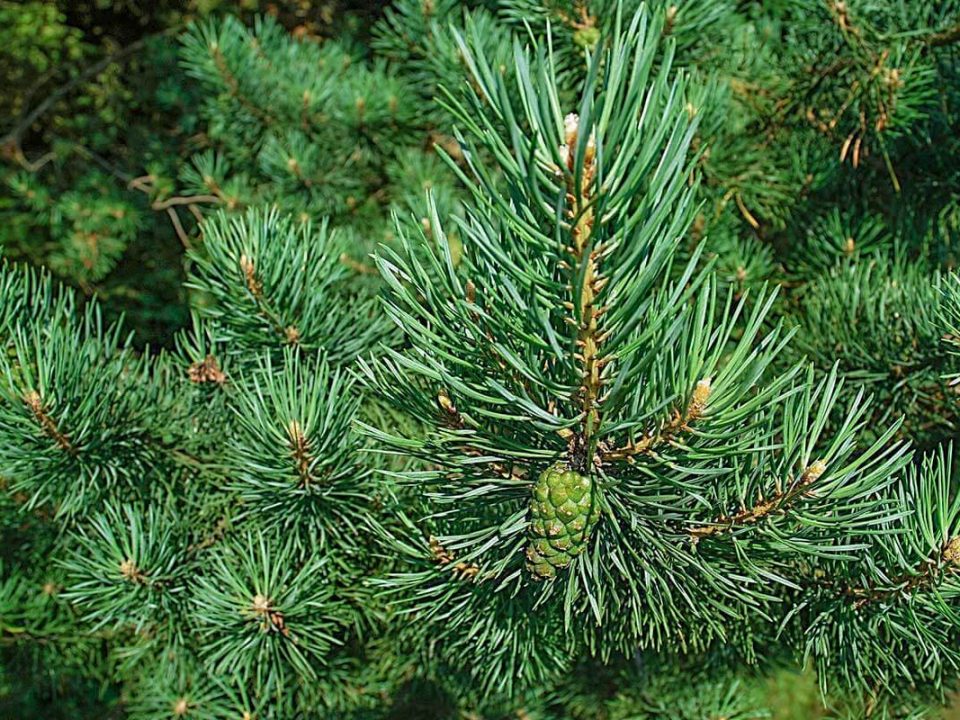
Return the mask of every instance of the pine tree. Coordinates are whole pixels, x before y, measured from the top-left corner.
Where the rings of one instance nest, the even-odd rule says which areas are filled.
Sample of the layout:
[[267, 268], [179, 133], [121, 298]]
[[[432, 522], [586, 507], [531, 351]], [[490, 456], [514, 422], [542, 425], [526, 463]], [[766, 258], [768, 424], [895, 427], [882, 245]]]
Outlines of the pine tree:
[[[12, 171], [0, 209], [59, 242], [46, 246], [21, 232], [0, 272], [0, 534], [0, 715], [25, 717], [240, 718], [737, 718], [784, 717], [785, 695], [807, 694], [794, 717], [899, 718], [930, 716], [957, 690], [960, 510], [951, 442], [956, 427], [960, 294], [955, 276], [958, 4], [864, 0], [760, 3], [609, 0], [395, 0], [371, 28], [347, 13], [335, 38], [319, 39], [304, 8], [255, 17], [212, 7], [179, 35], [179, 57], [158, 53], [184, 96], [204, 99], [178, 117], [202, 132], [165, 156], [146, 153], [136, 182], [91, 201], [102, 164], [50, 176]], [[95, 296], [136, 237], [156, 212], [181, 255], [189, 319], [169, 347], [148, 347]], [[83, 232], [105, 235], [92, 262]], [[24, 258], [80, 285], [71, 290]], [[39, 63], [55, 51], [38, 41]]]

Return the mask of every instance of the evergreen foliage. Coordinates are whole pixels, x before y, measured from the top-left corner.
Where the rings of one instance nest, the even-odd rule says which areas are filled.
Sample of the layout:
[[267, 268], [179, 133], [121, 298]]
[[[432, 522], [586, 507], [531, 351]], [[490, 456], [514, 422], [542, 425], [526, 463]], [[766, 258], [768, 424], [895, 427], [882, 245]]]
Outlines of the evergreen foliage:
[[118, 2], [64, 3], [0, 3], [5, 80], [0, 249], [0, 715], [5, 717], [256, 718], [575, 718], [579, 720], [936, 717], [960, 687], [960, 498], [951, 443], [957, 429], [960, 284], [953, 272], [960, 216], [957, 127], [960, 3], [610, 0], [396, 0], [376, 14], [331, 3], [160, 3], [138, 15]]

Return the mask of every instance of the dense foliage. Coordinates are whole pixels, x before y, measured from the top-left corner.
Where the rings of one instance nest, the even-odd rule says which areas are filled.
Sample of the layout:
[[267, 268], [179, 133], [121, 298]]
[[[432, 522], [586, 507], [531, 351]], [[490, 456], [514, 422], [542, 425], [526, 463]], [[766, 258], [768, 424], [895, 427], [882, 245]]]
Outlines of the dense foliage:
[[[952, 451], [960, 394], [960, 281], [953, 275], [960, 229], [960, 3], [893, 0], [647, 0], [397, 0], [380, 9], [308, 1], [127, 4], [121, 1], [0, 3], [2, 110], [0, 321], [0, 715], [15, 717], [245, 718], [762, 718], [796, 703], [801, 717], [933, 717], [960, 685], [960, 500]], [[818, 709], [786, 700], [810, 680]]]

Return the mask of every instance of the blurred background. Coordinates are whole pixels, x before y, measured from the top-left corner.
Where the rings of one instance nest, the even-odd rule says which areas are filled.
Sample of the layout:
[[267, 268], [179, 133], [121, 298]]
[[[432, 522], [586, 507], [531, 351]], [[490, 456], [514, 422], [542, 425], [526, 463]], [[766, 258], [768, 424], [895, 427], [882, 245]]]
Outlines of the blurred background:
[[183, 288], [182, 237], [191, 234], [197, 218], [184, 206], [164, 206], [188, 160], [212, 145], [198, 111], [204, 97], [202, 90], [183, 70], [179, 60], [180, 36], [192, 21], [232, 15], [249, 24], [259, 17], [271, 17], [296, 37], [346, 36], [362, 44], [385, 3], [330, 0], [289, 0], [280, 2], [201, 0], [57, 0], [0, 1], [0, 197], [0, 247], [6, 258], [49, 267], [59, 278], [100, 299], [112, 319], [123, 313], [139, 344], [169, 346], [175, 332], [187, 324], [187, 306]]

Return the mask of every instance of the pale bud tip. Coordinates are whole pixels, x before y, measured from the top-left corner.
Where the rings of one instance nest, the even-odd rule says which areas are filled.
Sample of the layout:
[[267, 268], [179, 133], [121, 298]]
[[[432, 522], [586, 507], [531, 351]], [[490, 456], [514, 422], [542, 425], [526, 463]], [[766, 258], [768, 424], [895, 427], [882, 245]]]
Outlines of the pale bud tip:
[[804, 474], [805, 479], [808, 483], [813, 482], [820, 478], [826, 471], [828, 465], [822, 460], [817, 460], [808, 467]]
[[960, 536], [954, 537], [948, 542], [943, 551], [942, 556], [944, 560], [956, 566], [960, 566]]
[[693, 402], [699, 406], [704, 405], [710, 397], [712, 390], [712, 382], [710, 378], [704, 378], [697, 382], [693, 394]]

